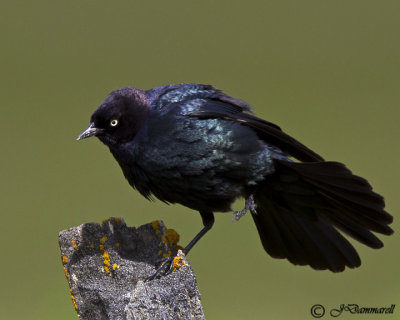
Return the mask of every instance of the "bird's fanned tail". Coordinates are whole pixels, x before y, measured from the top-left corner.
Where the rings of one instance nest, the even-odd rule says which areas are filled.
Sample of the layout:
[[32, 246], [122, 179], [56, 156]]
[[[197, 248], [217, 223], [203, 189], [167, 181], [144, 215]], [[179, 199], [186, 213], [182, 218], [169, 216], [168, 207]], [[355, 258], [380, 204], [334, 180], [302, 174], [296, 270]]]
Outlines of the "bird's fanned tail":
[[354, 175], [343, 164], [336, 162], [313, 162], [303, 163], [275, 160], [276, 172], [267, 178], [257, 190], [254, 197], [258, 213], [253, 215], [264, 249], [274, 258], [285, 258], [297, 265], [309, 265], [315, 269], [321, 270], [328, 269], [334, 272], [339, 272], [344, 270], [346, 266], [352, 268], [358, 267], [361, 263], [358, 253], [346, 238], [340, 233], [338, 229], [362, 243], [372, 248], [380, 248], [384, 245], [371, 231], [387, 235], [393, 234], [393, 230], [388, 226], [394, 219], [384, 209], [385, 204], [383, 197], [374, 192], [367, 180]]

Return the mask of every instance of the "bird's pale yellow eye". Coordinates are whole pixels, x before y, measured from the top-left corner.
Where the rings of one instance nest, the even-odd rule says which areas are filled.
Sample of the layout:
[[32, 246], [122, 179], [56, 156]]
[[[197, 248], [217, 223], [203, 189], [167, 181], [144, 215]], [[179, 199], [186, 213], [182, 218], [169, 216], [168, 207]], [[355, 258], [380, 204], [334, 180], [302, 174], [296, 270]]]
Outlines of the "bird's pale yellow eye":
[[118, 122], [118, 120], [114, 119], [115, 120], [111, 120], [110, 125], [113, 127], [117, 126]]

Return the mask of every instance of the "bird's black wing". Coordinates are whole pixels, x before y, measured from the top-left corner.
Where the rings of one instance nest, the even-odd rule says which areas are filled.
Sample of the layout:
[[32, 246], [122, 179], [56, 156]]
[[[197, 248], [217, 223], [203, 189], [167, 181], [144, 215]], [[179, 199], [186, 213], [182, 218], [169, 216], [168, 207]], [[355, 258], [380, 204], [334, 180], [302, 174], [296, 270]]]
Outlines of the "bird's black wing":
[[[301, 161], [308, 162], [316, 162], [325, 160], [321, 156], [316, 153], [298, 141], [282, 131], [280, 127], [272, 123], [257, 117], [249, 113], [250, 109], [241, 107], [242, 101], [232, 98], [221, 93], [221, 95], [212, 99], [196, 99], [197, 101], [196, 108], [189, 110], [186, 115], [201, 118], [199, 119], [217, 118], [239, 122], [254, 129], [257, 133], [259, 137], [267, 143], [273, 145], [289, 155]], [[193, 99], [191, 104], [190, 101], [186, 101], [180, 102], [193, 106]]]
[[282, 131], [280, 127], [275, 124], [259, 118], [251, 114], [251, 107], [245, 102], [239, 99], [234, 98], [226, 94], [210, 85], [187, 83], [189, 84], [169, 85], [160, 87], [149, 90], [146, 92], [152, 102], [152, 108], [161, 112], [169, 110], [178, 106], [185, 115], [206, 119], [211, 118], [219, 118], [239, 122], [254, 129], [262, 140], [280, 149], [289, 155], [301, 161], [308, 162], [324, 161], [322, 157], [298, 141]]

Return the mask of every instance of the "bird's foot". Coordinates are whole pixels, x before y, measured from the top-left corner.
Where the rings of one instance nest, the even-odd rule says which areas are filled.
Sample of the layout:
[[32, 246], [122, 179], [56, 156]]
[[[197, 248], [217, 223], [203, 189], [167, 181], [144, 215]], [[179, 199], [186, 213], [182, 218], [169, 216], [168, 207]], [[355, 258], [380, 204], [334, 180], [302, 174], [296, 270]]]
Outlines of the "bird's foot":
[[174, 257], [167, 257], [165, 258], [164, 258], [159, 261], [160, 265], [159, 266], [154, 273], [149, 276], [145, 279], [145, 281], [149, 281], [159, 277], [164, 276], [170, 273], [172, 269], [172, 265], [173, 263]]
[[173, 256], [169, 257], [165, 257], [158, 262], [162, 264], [157, 268], [155, 272], [145, 279], [145, 281], [149, 281], [162, 276], [165, 276], [182, 267], [186, 265], [181, 263], [182, 257], [180, 256]]
[[232, 221], [237, 221], [249, 211], [249, 209], [252, 214], [257, 214], [256, 207], [256, 205], [254, 201], [253, 195], [250, 195], [245, 201], [245, 206], [242, 210], [238, 211], [234, 211], [233, 214]]

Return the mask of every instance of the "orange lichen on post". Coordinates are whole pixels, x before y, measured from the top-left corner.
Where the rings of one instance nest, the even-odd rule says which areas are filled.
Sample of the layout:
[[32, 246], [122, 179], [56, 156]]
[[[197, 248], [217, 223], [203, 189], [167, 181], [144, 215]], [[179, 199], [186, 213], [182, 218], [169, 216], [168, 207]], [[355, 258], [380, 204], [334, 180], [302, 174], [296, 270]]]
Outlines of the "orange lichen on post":
[[64, 266], [63, 271], [64, 269], [64, 274], [68, 281], [69, 279], [69, 274], [66, 268]]
[[112, 267], [112, 268], [115, 272], [115, 270], [120, 270], [120, 268], [115, 262]]
[[62, 259], [62, 263], [65, 264], [68, 262], [68, 258], [64, 255], [60, 258]]
[[121, 221], [121, 219], [119, 218], [114, 218], [114, 220], [116, 223], [120, 223]]
[[109, 254], [108, 253], [105, 249], [104, 243], [108, 240], [108, 238], [107, 236], [103, 236], [99, 241], [101, 243], [99, 246], [100, 251], [102, 251], [103, 263], [103, 268], [105, 272], [105, 273], [109, 274], [110, 272], [110, 267], [111, 263]]
[[181, 265], [183, 264], [181, 263], [182, 257], [176, 256], [175, 258], [174, 256], [173, 264], [172, 269], [173, 267], [173, 271], [175, 271], [180, 268], [186, 266], [186, 264]]
[[100, 239], [100, 243], [103, 244], [107, 241], [108, 237], [106, 236], [105, 236]]
[[78, 247], [75, 240], [72, 240], [72, 242], [74, 249], [77, 249]]
[[160, 222], [157, 220], [153, 221], [152, 222], [152, 226], [156, 233], [156, 234], [160, 234]]
[[73, 306], [74, 304], [75, 311], [78, 311], [78, 306], [75, 301], [75, 298], [72, 292], [72, 289], [69, 289], [70, 294], [71, 292], [71, 298]]
[[73, 294], [72, 289], [70, 289], [70, 292], [73, 305], [76, 311], [78, 311], [78, 307], [76, 303], [75, 298]]
[[105, 251], [104, 250], [102, 257], [103, 255], [104, 261], [104, 265], [109, 266], [110, 266], [110, 259], [109, 254]]
[[[179, 242], [180, 238], [179, 234], [173, 229], [171, 229], [165, 228], [165, 234], [161, 236], [161, 242], [167, 246], [168, 251], [166, 253], [162, 253], [165, 249], [158, 250], [158, 254], [163, 256], [164, 258], [169, 257], [171, 257], [173, 251], [176, 251], [178, 248], [177, 243]], [[161, 233], [160, 226], [160, 221], [156, 220], [152, 222], [152, 226], [156, 233], [156, 234], [160, 234]], [[179, 248], [183, 248], [179, 246]]]
[[180, 238], [179, 234], [173, 229], [166, 229], [165, 231], [167, 239], [171, 246], [174, 245], [175, 245], [179, 242]]
[[116, 243], [115, 246], [115, 247], [119, 248], [117, 247], [120, 247], [120, 243]]
[[[163, 244], [167, 245], [168, 248], [168, 252], [163, 254], [163, 258], [172, 256], [172, 251], [176, 251], [178, 247], [177, 244], [179, 241], [180, 237], [178, 233], [173, 229], [167, 229], [166, 227], [165, 231], [165, 235], [161, 236], [161, 240]], [[163, 253], [160, 249], [159, 254]], [[154, 224], [153, 227], [154, 229]]]
[[103, 262], [104, 266], [104, 270], [107, 274], [111, 272], [110, 271], [109, 269], [111, 262], [110, 264], [110, 259], [109, 254], [105, 251], [104, 251], [102, 256], [103, 256], [104, 261]]

